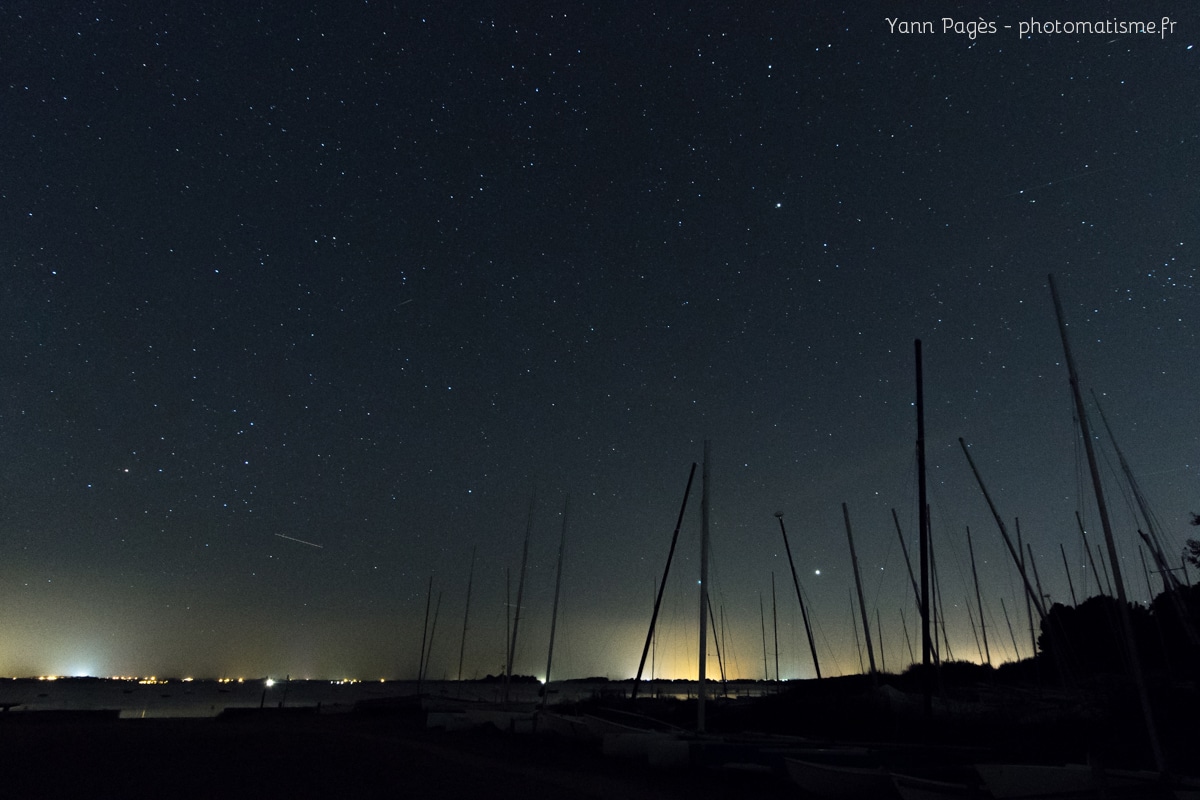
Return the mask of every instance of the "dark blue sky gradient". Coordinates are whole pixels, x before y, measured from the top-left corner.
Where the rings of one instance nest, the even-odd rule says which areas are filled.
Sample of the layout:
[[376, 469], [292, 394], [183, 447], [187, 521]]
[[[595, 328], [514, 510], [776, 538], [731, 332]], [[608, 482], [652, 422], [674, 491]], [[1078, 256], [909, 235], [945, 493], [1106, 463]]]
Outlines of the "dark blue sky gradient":
[[[442, 598], [430, 674], [455, 677], [471, 551], [478, 550], [464, 673], [496, 673], [504, 659], [505, 570], [517, 573], [530, 493], [538, 495], [516, 669], [542, 673], [564, 496], [572, 495], [555, 673], [565, 677], [633, 673], [688, 471], [712, 439], [713, 603], [724, 610], [731, 671], [762, 676], [759, 598], [777, 578], [783, 677], [813, 674], [773, 512], [784, 511], [827, 673], [858, 671], [849, 603], [853, 584], [840, 504], [849, 503], [872, 621], [878, 609], [888, 668], [908, 662], [899, 608], [914, 638], [918, 623], [889, 510], [896, 507], [911, 549], [916, 528], [912, 339], [924, 340], [933, 528], [954, 656], [979, 660], [968, 617], [967, 525], [979, 559], [994, 661], [1013, 658], [1000, 597], [1020, 634], [1018, 581], [956, 440], [965, 437], [1003, 515], [1019, 518], [1050, 598], [1069, 600], [1059, 543], [1066, 547], [1077, 592], [1096, 588], [1074, 528], [1076, 509], [1099, 540], [1045, 275], [1056, 274], [1085, 386], [1096, 391], [1176, 553], [1197, 499], [1197, 131], [1199, 17], [1180, 2], [1172, 35], [902, 35], [888, 31], [892, 4], [835, 10], [804, 2], [769, 8], [541, 4], [526, 10], [379, 3], [146, 6], [101, 2], [81, 4], [12, 3], [0, 10], [0, 264], [0, 672], [405, 677], [415, 674], [428, 577]], [[698, 482], [667, 594], [656, 670], [678, 676], [696, 673]], [[919, 18], [1076, 19], [1076, 6], [943, 3], [905, 10]], [[1133, 520], [1110, 455], [1106, 468], [1131, 596], [1147, 597]], [[1141, 20], [1142, 4], [1094, 3], [1089, 16]]]

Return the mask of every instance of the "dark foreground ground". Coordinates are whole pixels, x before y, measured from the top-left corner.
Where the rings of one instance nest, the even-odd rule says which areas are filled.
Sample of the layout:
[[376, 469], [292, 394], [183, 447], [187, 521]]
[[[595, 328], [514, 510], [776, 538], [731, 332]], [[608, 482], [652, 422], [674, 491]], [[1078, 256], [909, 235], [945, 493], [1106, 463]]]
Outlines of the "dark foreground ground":
[[0, 714], [0, 763], [4, 764], [0, 798], [440, 798], [513, 798], [543, 800], [550, 798], [606, 798], [636, 800], [659, 798], [795, 797], [785, 783], [772, 775], [660, 769], [604, 758], [598, 751], [545, 737], [513, 736], [492, 731], [449, 733], [425, 730], [405, 720], [354, 715], [249, 716], [235, 720], [198, 719], [92, 720], [73, 718], [24, 719]]

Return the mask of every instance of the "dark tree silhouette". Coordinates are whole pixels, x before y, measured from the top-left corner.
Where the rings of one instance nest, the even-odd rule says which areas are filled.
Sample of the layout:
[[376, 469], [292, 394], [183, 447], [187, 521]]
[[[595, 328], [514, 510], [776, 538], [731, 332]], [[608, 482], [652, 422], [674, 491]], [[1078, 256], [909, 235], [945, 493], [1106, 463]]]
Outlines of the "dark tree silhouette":
[[[1126, 666], [1126, 646], [1120, 633], [1119, 600], [1108, 596], [1098, 595], [1087, 599], [1075, 607], [1054, 603], [1043, 622], [1038, 642], [1040, 653], [1050, 657], [1050, 663], [1058, 664], [1076, 675], [1125, 672]], [[1146, 653], [1152, 652], [1157, 641], [1149, 610], [1141, 605], [1128, 604], [1139, 651]]]
[[[1192, 539], [1187, 539], [1184, 554], [1185, 559], [1194, 566], [1200, 567], [1200, 541]], [[1191, 515], [1191, 524], [1194, 526], [1200, 526], [1200, 515], [1193, 512]]]

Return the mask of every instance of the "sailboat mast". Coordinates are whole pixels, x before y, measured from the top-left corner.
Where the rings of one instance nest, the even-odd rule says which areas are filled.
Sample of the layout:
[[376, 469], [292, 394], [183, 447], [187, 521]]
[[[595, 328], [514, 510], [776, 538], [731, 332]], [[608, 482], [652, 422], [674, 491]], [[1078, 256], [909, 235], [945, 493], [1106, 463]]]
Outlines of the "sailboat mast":
[[427, 675], [428, 665], [431, 657], [432, 649], [438, 618], [440, 614], [440, 608], [443, 592], [440, 590], [435, 607], [432, 624], [429, 631], [429, 643], [425, 653], [425, 657], [421, 672], [421, 679], [422, 683]]
[[693, 482], [696, 466], [693, 461], [690, 471], [675, 528], [673, 533], [663, 577], [657, 589], [650, 625], [637, 672], [631, 691], [631, 699], [636, 699], [648, 652], [654, 639], [657, 618], [671, 565], [688, 500]]
[[524, 584], [526, 573], [528, 552], [536, 500], [536, 492], [531, 495], [523, 546], [522, 557], [517, 590], [516, 606], [513, 612], [513, 622], [504, 687], [504, 699], [507, 703], [516, 647]]
[[[1097, 587], [1097, 595], [1105, 595], [1105, 586], [1101, 579], [1101, 574], [1097, 567], [1094, 556], [1083, 525], [1079, 512], [1076, 510], [1075, 515], [1079, 531], [1081, 535], [1084, 550], [1087, 555]], [[1111, 586], [1109, 592], [1111, 595]]]
[[708, 600], [708, 567], [710, 511], [710, 443], [705, 439], [703, 457], [701, 512], [700, 597], [698, 689], [697, 694], [697, 733], [705, 733], [706, 672], [707, 652], [707, 631], [709, 607]]
[[910, 656], [910, 664], [915, 664], [916, 662], [915, 655], [913, 651], [911, 641], [907, 627], [906, 620], [902, 606], [898, 608], [902, 623], [902, 629], [904, 633], [906, 645]]
[[1013, 645], [1015, 661], [1019, 662], [1021, 658], [1019, 653], [1019, 649], [1012, 624], [1003, 597], [1000, 598], [1002, 608]]
[[[1168, 568], [1164, 557], [1155, 517], [1151, 512], [1145, 497], [1117, 441], [1103, 409], [1093, 391], [1093, 400], [1100, 414], [1101, 419], [1118, 458], [1119, 463], [1149, 532], [1148, 536], [1140, 531], [1162, 573], [1164, 592], [1179, 588], [1178, 580]], [[1176, 610], [1183, 612], [1183, 607], [1179, 606]], [[1153, 598], [1153, 592], [1151, 588], [1151, 601]], [[1186, 619], [1186, 613], [1181, 615]]]
[[914, 342], [916, 397], [917, 431], [916, 443], [918, 470], [919, 535], [921, 584], [919, 600], [919, 608], [922, 618], [922, 676], [924, 712], [927, 721], [932, 717], [933, 676], [930, 668], [931, 664], [932, 646], [930, 625], [929, 578], [929, 523], [926, 469], [922, 342], [917, 338]]
[[778, 639], [777, 608], [775, 582], [774, 572], [772, 570], [771, 574], [772, 596], [773, 618], [774, 648], [775, 672], [775, 679], [778, 683], [780, 679], [779, 666], [779, 648]]
[[511, 651], [511, 622], [512, 614], [511, 591], [511, 573], [510, 568], [505, 567], [505, 602], [504, 607], [505, 611], [506, 629], [504, 642], [506, 650], [505, 662], [502, 666], [506, 677], [511, 667], [512, 656]]
[[[1035, 595], [1031, 592], [1026, 595], [1026, 602], [1028, 622], [1028, 626], [1031, 642], [1031, 652], [1036, 656], [1037, 650], [1037, 639], [1030, 604], [1031, 597], [1036, 598], [1041, 610], [1041, 595], [1040, 591]], [[1014, 521], [1018, 544], [1018, 548], [1021, 552], [1020, 569], [1023, 575], [1027, 573], [1027, 567], [1025, 555], [1025, 549], [1023, 543], [1019, 518], [1015, 518]], [[1040, 620], [1044, 620], [1045, 614], [1041, 612]]]
[[476, 547], [473, 546], [471, 563], [469, 573], [464, 614], [462, 638], [460, 645], [460, 655], [458, 667], [458, 681], [462, 682], [463, 667], [466, 636], [467, 632], [471, 597], [473, 582], [473, 575], [476, 557]]
[[555, 637], [558, 605], [560, 593], [563, 558], [567, 528], [570, 498], [569, 493], [565, 498], [556, 572], [555, 590], [552, 608], [552, 614], [546, 671], [542, 706], [545, 707], [549, 692], [549, 686], [551, 678], [551, 668]]
[[855, 581], [858, 598], [858, 604], [863, 626], [863, 631], [867, 649], [870, 671], [873, 676], [877, 674], [874, 652], [874, 648], [869, 628], [868, 615], [862, 591], [861, 578], [852, 533], [847, 503], [843, 502], [842, 507]]
[[1065, 551], [1065, 547], [1060, 541], [1060, 549], [1072, 600], [1073, 607], [1078, 607], [1078, 602], [1074, 588], [1069, 563]]
[[1113, 581], [1117, 592], [1121, 622], [1129, 653], [1129, 661], [1138, 690], [1148, 735], [1158, 771], [1164, 772], [1165, 764], [1142, 670], [1140, 655], [1136, 646], [1130, 611], [1122, 578], [1118, 554], [1105, 499], [1086, 411], [1080, 391], [1078, 377], [1069, 343], [1065, 322], [1053, 275], [1047, 275], [1062, 342], [1068, 373], [1088, 462], [1103, 532], [1111, 566]]
[[880, 667], [883, 673], [887, 674], [886, 663], [886, 658], [882, 634], [881, 614], [877, 605], [876, 609], [877, 623], [876, 627], [880, 654]]
[[953, 661], [954, 657], [946, 629], [943, 595], [940, 585], [939, 574], [936, 564], [936, 553], [930, 537], [930, 574], [933, 594], [932, 603], [935, 613], [933, 623], [935, 640], [937, 636], [937, 628], [940, 624], [941, 632], [941, 641], [946, 654], [942, 656], [942, 650], [935, 641], [934, 661], [939, 665], [945, 661]]
[[966, 531], [977, 603], [980, 627], [982, 634], [986, 663], [991, 667], [990, 649], [988, 645], [987, 632], [982, 604], [981, 595], [977, 572], [976, 564], [969, 527], [967, 527]]
[[1033, 554], [1031, 545], [1027, 543], [1025, 544], [1029, 554], [1029, 562], [1034, 575], [1035, 583], [1040, 597], [1042, 597], [1044, 603], [1049, 599], [1044, 592], [1040, 583], [1040, 577], [1037, 570], [1036, 561]]
[[769, 671], [767, 655], [767, 639], [765, 629], [765, 613], [762, 593], [759, 593], [760, 609], [760, 621], [762, 633], [763, 662], [764, 664], [764, 682], [769, 681]]
[[905, 560], [907, 570], [914, 593], [914, 598], [920, 611], [921, 599], [921, 594], [914, 575], [911, 562], [896, 511], [893, 507], [891, 511], [893, 518], [896, 531], [899, 539], [901, 550]]
[[429, 618], [432, 596], [432, 584], [433, 576], [431, 575], [429, 579], [427, 591], [427, 599], [423, 629], [422, 639], [418, 667], [418, 694], [420, 694], [425, 660], [426, 643], [428, 634]]
[[1003, 539], [1015, 564], [1021, 575], [1027, 597], [1031, 598], [1033, 604], [1039, 615], [1039, 619], [1044, 619], [1046, 612], [1030, 581], [1024, 565], [1024, 560], [1021, 550], [1020, 541], [1015, 548], [1004, 523], [986, 487], [963, 438], [959, 437], [958, 441], [981, 491], [987, 503]]
[[779, 522], [781, 532], [785, 544], [785, 548], [803, 620], [817, 678], [821, 679], [821, 672], [811, 626], [803, 598], [783, 521], [783, 515], [780, 511], [775, 514]]
[[[710, 595], [708, 600], [710, 621], [710, 625], [713, 636], [713, 641], [718, 661], [719, 674], [721, 679], [723, 696], [727, 689], [726, 682], [726, 673], [723, 653], [724, 647], [724, 610], [722, 605], [719, 609], [717, 613], [712, 613], [712, 600]], [[717, 622], [718, 612], [721, 619], [721, 627], [718, 631]]]
[[858, 631], [857, 622], [854, 617], [855, 607], [853, 593], [848, 590], [852, 625], [860, 669], [860, 674], [865, 671], [865, 667], [862, 656], [862, 647], [858, 635]]

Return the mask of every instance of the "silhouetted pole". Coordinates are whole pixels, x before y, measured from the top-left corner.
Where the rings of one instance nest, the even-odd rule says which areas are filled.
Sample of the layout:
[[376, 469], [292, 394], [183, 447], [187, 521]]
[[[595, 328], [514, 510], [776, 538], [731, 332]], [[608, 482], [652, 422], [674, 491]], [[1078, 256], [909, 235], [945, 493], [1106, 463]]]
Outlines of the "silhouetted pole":
[[559, 602], [563, 561], [568, 520], [570, 496], [568, 493], [565, 498], [557, 563], [555, 589], [552, 608], [552, 615], [544, 690], [542, 707], [545, 708], [548, 697], [551, 678], [551, 669], [556, 627], [558, 606]]
[[513, 621], [507, 666], [504, 685], [504, 701], [507, 702], [509, 698], [509, 690], [517, 641], [527, 563], [529, 544], [533, 523], [536, 500], [536, 493], [532, 493], [530, 501], [525, 534], [523, 544], [521, 567], [519, 575], [516, 602], [516, 606], [513, 611]]
[[1145, 723], [1157, 770], [1161, 772], [1165, 771], [1165, 763], [1143, 675], [1140, 655], [1137, 649], [1131, 617], [1120, 567], [1119, 558], [1111, 526], [1086, 412], [1079, 387], [1078, 377], [1070, 347], [1061, 305], [1052, 274], [1047, 276], [1063, 346], [1068, 373], [1089, 466], [1115, 587], [1118, 595], [1120, 616], [1129, 652], [1129, 660], [1137, 686]]
[[1040, 599], [1036, 597], [1036, 593], [1025, 569], [1024, 560], [1019, 543], [1015, 548], [1004, 523], [992, 500], [963, 438], [959, 437], [958, 441], [998, 527], [1003, 539], [1020, 574], [1028, 597], [1030, 597], [1039, 613], [1039, 618], [1045, 618], [1045, 612]]
[[[1092, 550], [1085, 531], [1079, 512], [1076, 510], [1075, 515], [1079, 532], [1080, 532], [1085, 552], [1087, 555], [1097, 587], [1097, 595], [1106, 595], [1105, 586], [1101, 579], [1101, 572], [1098, 570]], [[1109, 592], [1111, 595], [1111, 586]]]
[[511, 572], [509, 567], [505, 567], [505, 586], [506, 592], [505, 599], [506, 631], [504, 640], [506, 651], [505, 663], [502, 667], [506, 676], [512, 659], [511, 648], [512, 609], [511, 594]]
[[906, 644], [910, 657], [910, 664], [916, 664], [915, 654], [913, 650], [905, 616], [902, 605], [899, 609]]
[[433, 619], [429, 632], [429, 643], [425, 653], [425, 661], [422, 667], [420, 680], [423, 682], [427, 674], [428, 665], [431, 658], [432, 648], [435, 635], [437, 622], [440, 614], [440, 608], [443, 592], [440, 590], [435, 607]]
[[1108, 570], [1107, 561], [1104, 557], [1104, 554], [1099, 543], [1095, 547], [1096, 552], [1100, 559], [1101, 570], [1104, 577], [1107, 589], [1108, 596], [1116, 596], [1113, 586], [1113, 582]]
[[875, 676], [877, 672], [874, 654], [874, 648], [869, 628], [868, 615], [864, 600], [858, 563], [852, 535], [851, 526], [847, 504], [843, 502], [842, 507], [857, 592], [859, 609], [862, 621], [864, 637], [866, 644], [871, 675]]
[[460, 648], [460, 656], [458, 668], [458, 681], [462, 680], [466, 636], [468, 627], [468, 623], [473, 581], [473, 574], [476, 557], [476, 547], [473, 546], [466, 597], [466, 604], [464, 612], [463, 630]]
[[1035, 584], [1037, 588], [1039, 596], [1043, 599], [1043, 604], [1049, 600], [1049, 596], [1043, 591], [1035, 559], [1030, 544], [1026, 542], [1026, 546], [1029, 556], [1029, 563], [1034, 575]]
[[902, 553], [905, 561], [907, 570], [914, 593], [914, 599], [920, 612], [921, 601], [921, 594], [913, 571], [911, 562], [896, 511], [893, 507], [891, 510]]
[[821, 673], [811, 626], [803, 598], [783, 521], [783, 515], [780, 511], [775, 514], [778, 521], [783, 538], [791, 572], [804, 624], [817, 679], [821, 679]]
[[1012, 624], [1003, 597], [1000, 598], [1003, 611], [1014, 649], [1015, 660], [1019, 662], [1021, 658], [1019, 653], [1019, 649]]
[[880, 669], [885, 674], [887, 673], [886, 666], [886, 659], [882, 634], [881, 614], [877, 605], [876, 609], [877, 621], [877, 632], [880, 656]]
[[1078, 603], [1071, 576], [1071, 571], [1065, 551], [1064, 545], [1060, 542], [1060, 549], [1066, 573], [1073, 606], [1078, 606]]
[[426, 606], [418, 668], [418, 695], [422, 692], [423, 673], [424, 669], [426, 644], [428, 633], [429, 617], [432, 599], [432, 584], [433, 576], [431, 575], [429, 579], [427, 591], [427, 602]]
[[[943, 660], [953, 661], [954, 657], [946, 629], [943, 593], [940, 586], [939, 573], [936, 563], [936, 552], [930, 535], [930, 544], [929, 548], [932, 603], [935, 613], [933, 628], [935, 642], [934, 655], [935, 663], [939, 664]], [[941, 642], [946, 656], [942, 657], [942, 649], [937, 646], [937, 629], [940, 624], [941, 631]]]
[[[1146, 583], [1148, 592], [1148, 603], [1152, 603], [1154, 598], [1154, 594], [1149, 572], [1145, 558], [1145, 550], [1139, 547], [1139, 553]], [[1163, 590], [1167, 591], [1169, 587]]]
[[[1093, 399], [1117, 456], [1120, 466], [1144, 520], [1149, 535], [1139, 529], [1139, 533], [1147, 543], [1153, 557], [1163, 571], [1164, 592], [1179, 588], [1178, 580], [1166, 566], [1155, 517], [1151, 512], [1145, 497], [1117, 441], [1101, 405], [1093, 390]], [[1182, 604], [1178, 604], [1177, 609], [1183, 619], [1187, 619], [1188, 615]], [[1153, 590], [1151, 589], [1151, 600], [1153, 600]]]
[[778, 624], [777, 626], [777, 604], [775, 582], [774, 572], [772, 570], [771, 574], [772, 596], [773, 618], [774, 650], [775, 672], [775, 679], [778, 683], [780, 679], [779, 666]]
[[920, 561], [921, 583], [919, 608], [922, 618], [922, 679], [924, 699], [924, 711], [927, 721], [932, 717], [933, 676], [931, 670], [932, 645], [930, 627], [929, 578], [929, 517], [928, 513], [926, 468], [922, 346], [921, 340], [914, 340], [916, 396], [918, 483]]
[[636, 699], [648, 652], [655, 635], [656, 623], [682, 523], [697, 466], [693, 461], [689, 474], [683, 498], [672, 537], [663, 577], [657, 591], [650, 626], [631, 693], [631, 699]]
[[858, 635], [858, 631], [857, 622], [854, 617], [855, 605], [853, 592], [848, 589], [848, 598], [851, 614], [852, 627], [856, 646], [856, 650], [860, 667], [860, 674], [866, 671], [862, 656], [862, 647]]
[[[1035, 630], [1030, 603], [1031, 598], [1035, 598], [1039, 609], [1039, 622], [1044, 621], [1045, 613], [1042, 604], [1042, 596], [1040, 590], [1035, 593], [1031, 592], [1026, 596], [1027, 618], [1028, 629], [1030, 634], [1032, 651], [1036, 656], [1037, 650], [1037, 636]], [[1019, 518], [1014, 518], [1014, 522], [1018, 544], [1018, 548], [1021, 552], [1020, 569], [1023, 575], [1027, 573], [1026, 551], [1023, 543]]]
[[976, 645], [981, 664], [984, 663], [985, 655], [980, 639], [978, 629], [975, 623], [974, 616], [969, 603], [969, 598], [965, 598], [965, 606], [968, 613], [969, 622]]
[[966, 531], [977, 603], [978, 611], [980, 619], [980, 628], [982, 635], [986, 663], [991, 667], [990, 649], [988, 643], [984, 613], [982, 605], [981, 594], [977, 573], [977, 569], [969, 527], [967, 527]]
[[710, 511], [709, 507], [711, 483], [710, 478], [710, 442], [705, 439], [703, 457], [701, 512], [700, 601], [699, 658], [697, 704], [697, 733], [705, 733], [706, 672], [707, 658], [707, 630], [709, 609], [708, 594], [708, 568]]
[[763, 598], [761, 591], [759, 592], [760, 610], [760, 621], [762, 632], [762, 640], [764, 671], [764, 682], [769, 681], [769, 670], [767, 654], [767, 641], [765, 629], [765, 614]]
[[[708, 602], [710, 613], [710, 623], [713, 635], [713, 641], [718, 661], [719, 673], [721, 677], [723, 695], [727, 693], [727, 679], [723, 652], [724, 648], [724, 611], [723, 606], [720, 607], [717, 614], [711, 613], [712, 601], [710, 595]], [[717, 620], [718, 614], [721, 618], [721, 625], [718, 631]]]

